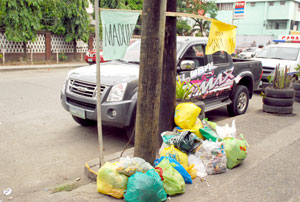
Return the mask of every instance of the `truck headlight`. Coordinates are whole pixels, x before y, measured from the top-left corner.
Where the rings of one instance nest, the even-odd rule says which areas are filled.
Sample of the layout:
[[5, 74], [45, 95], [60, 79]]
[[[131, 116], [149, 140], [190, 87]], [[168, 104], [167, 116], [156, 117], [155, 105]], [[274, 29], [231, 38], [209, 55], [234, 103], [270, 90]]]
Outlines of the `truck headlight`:
[[114, 86], [113, 86], [108, 96], [107, 101], [119, 101], [123, 100], [124, 94], [126, 89], [127, 83], [120, 83], [122, 84], [118, 84]]

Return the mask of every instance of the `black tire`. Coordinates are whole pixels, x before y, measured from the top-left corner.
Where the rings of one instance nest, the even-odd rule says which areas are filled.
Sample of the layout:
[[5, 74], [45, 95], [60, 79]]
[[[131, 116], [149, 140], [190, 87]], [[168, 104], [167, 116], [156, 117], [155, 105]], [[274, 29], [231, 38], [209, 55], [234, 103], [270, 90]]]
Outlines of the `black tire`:
[[232, 102], [231, 104], [227, 106], [227, 110], [229, 114], [229, 115], [234, 116], [244, 114], [247, 110], [249, 102], [249, 93], [248, 88], [242, 85], [238, 85], [236, 88], [234, 95], [232, 97]]
[[300, 103], [300, 97], [294, 97], [294, 101]]
[[293, 98], [288, 98], [286, 99], [280, 98], [264, 97], [263, 99], [263, 103], [267, 105], [274, 106], [292, 106], [293, 104], [293, 100], [294, 102]]
[[295, 90], [295, 97], [300, 97], [300, 90]]
[[281, 106], [274, 106], [263, 104], [263, 111], [266, 112], [281, 114], [291, 114], [293, 111], [293, 106], [279, 107]]
[[296, 90], [300, 90], [300, 82], [296, 82], [293, 84], [293, 88]]
[[134, 124], [130, 126], [125, 129], [126, 130], [126, 134], [128, 139], [130, 142], [130, 143], [134, 144], [135, 136], [135, 124]]
[[96, 125], [98, 123], [95, 121], [87, 119], [83, 119], [72, 115], [72, 118], [79, 124], [85, 127], [92, 126]]
[[270, 87], [266, 87], [264, 91], [266, 96], [268, 97], [277, 98], [293, 98], [294, 96], [294, 89], [275, 89]]

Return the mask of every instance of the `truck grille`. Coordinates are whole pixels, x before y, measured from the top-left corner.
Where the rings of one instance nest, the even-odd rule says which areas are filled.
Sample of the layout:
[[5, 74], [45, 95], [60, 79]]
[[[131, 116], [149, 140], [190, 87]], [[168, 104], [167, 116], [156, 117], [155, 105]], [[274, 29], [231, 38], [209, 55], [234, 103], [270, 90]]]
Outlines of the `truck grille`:
[[87, 109], [94, 110], [96, 109], [96, 104], [93, 104], [84, 102], [77, 100], [67, 97], [67, 102], [72, 105]]
[[[72, 79], [71, 79], [69, 83], [69, 91], [75, 94], [87, 97], [95, 97], [96, 91], [96, 84], [89, 83]], [[102, 94], [105, 89], [105, 86], [101, 85], [100, 95], [101, 94]]]
[[266, 74], [270, 74], [276, 69], [273, 67], [263, 67], [263, 73]]

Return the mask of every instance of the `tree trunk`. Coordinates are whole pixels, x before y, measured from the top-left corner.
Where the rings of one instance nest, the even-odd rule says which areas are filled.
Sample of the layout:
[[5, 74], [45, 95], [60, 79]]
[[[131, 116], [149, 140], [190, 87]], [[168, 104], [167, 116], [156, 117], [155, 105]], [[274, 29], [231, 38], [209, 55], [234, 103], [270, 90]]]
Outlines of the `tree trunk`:
[[[161, 96], [160, 105], [161, 111], [160, 109], [159, 128], [159, 134], [165, 131], [169, 131], [173, 129], [174, 125], [174, 118], [176, 91], [176, 32], [176, 17], [167, 17], [166, 20], [165, 43], [164, 48], [164, 53], [162, 75]], [[172, 12], [176, 12], [176, 6], [177, 0], [168, 0], [167, 5], [167, 11]], [[158, 135], [158, 140], [159, 146], [162, 142], [162, 138]]]
[[77, 53], [76, 45], [77, 47], [76, 39], [73, 40], [74, 47], [74, 51], [73, 49], [74, 55], [74, 60], [76, 60], [76, 51]]
[[134, 156], [140, 157], [144, 159], [148, 162], [153, 163], [156, 157], [158, 146], [157, 138], [159, 131], [159, 121], [161, 88], [161, 80], [163, 61], [164, 35], [165, 35], [165, 18], [166, 0], [157, 1], [145, 0], [143, 4], [142, 25], [141, 50], [140, 60], [139, 81], [137, 108], [135, 144]]

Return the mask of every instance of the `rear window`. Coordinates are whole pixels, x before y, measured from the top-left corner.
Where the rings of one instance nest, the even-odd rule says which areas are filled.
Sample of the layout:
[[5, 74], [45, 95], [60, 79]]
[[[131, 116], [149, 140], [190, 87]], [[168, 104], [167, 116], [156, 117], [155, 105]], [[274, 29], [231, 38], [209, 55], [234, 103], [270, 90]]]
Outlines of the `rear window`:
[[266, 47], [261, 51], [257, 54], [256, 58], [263, 58], [272, 59], [289, 60], [297, 60], [299, 52], [299, 48], [293, 47], [276, 47], [272, 46], [274, 47]]

